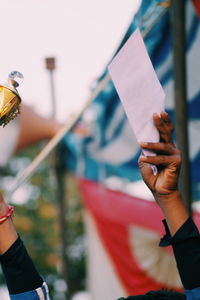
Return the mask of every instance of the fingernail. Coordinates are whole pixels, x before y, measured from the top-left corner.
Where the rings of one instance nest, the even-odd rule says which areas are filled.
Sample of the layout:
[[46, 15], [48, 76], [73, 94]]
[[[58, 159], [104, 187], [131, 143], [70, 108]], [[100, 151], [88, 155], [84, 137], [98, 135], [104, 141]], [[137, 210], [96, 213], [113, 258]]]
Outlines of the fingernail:
[[166, 115], [168, 115], [168, 113], [164, 111], [162, 111], [162, 115], [164, 113]]
[[146, 157], [145, 156], [141, 156], [140, 159], [141, 161], [145, 161], [146, 159]]
[[160, 117], [158, 113], [154, 112], [156, 113], [153, 113], [153, 114], [154, 119], [156, 117]]
[[142, 142], [139, 144], [143, 147], [147, 146], [149, 144], [146, 142]]
[[151, 165], [152, 171], [153, 171], [153, 175], [156, 176], [158, 172], [157, 167], [155, 165]]

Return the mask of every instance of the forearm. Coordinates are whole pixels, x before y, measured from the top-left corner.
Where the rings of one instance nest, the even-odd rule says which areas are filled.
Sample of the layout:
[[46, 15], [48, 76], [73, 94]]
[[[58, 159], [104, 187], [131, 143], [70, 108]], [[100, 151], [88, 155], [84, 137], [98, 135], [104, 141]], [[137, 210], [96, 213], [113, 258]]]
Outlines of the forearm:
[[[43, 281], [36, 269], [23, 243], [18, 236], [12, 220], [9, 216], [4, 222], [0, 224], [0, 261], [2, 268], [10, 294], [15, 294], [27, 292], [33, 290], [42, 286]], [[8, 211], [8, 206], [1, 197], [0, 202], [0, 217], [5, 216]]]
[[167, 195], [157, 195], [155, 196], [156, 200], [159, 204], [166, 219], [171, 235], [173, 236], [185, 222], [189, 217], [189, 214], [185, 206], [183, 199], [179, 190], [176, 190]]
[[0, 256], [1, 265], [6, 281], [8, 289], [10, 294], [17, 294], [31, 291], [36, 289], [42, 286], [43, 281], [36, 269], [23, 243], [19, 237], [12, 245], [4, 254]]
[[189, 218], [189, 214], [186, 209], [180, 192], [176, 191], [166, 196], [166, 195], [159, 196], [157, 199], [165, 217], [170, 233], [170, 235], [168, 234], [162, 239], [160, 245], [165, 246], [172, 245], [177, 265], [179, 272], [184, 288], [190, 290], [200, 287], [199, 279], [200, 277], [200, 236], [198, 230], [195, 225], [191, 218]]

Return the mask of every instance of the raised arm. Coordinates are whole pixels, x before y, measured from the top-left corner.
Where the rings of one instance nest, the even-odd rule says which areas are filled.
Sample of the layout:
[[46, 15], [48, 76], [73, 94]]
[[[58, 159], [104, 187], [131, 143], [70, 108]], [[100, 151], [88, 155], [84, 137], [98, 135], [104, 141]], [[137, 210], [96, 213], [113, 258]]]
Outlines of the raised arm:
[[36, 269], [22, 241], [18, 235], [14, 226], [11, 215], [13, 210], [11, 206], [10, 208], [4, 201], [0, 193], [0, 261], [10, 295], [11, 300], [19, 300], [27, 299], [32, 300], [47, 299], [48, 295], [48, 289], [46, 285]]
[[[152, 192], [158, 204], [161, 208], [166, 219], [172, 236], [177, 232], [177, 231], [189, 217], [189, 215], [186, 209], [180, 192], [178, 188], [178, 180], [181, 164], [181, 158], [180, 151], [177, 149], [172, 140], [172, 136], [173, 126], [169, 117], [166, 112], [162, 112], [160, 116], [154, 113], [153, 119], [156, 126], [160, 134], [160, 143], [142, 143], [141, 146], [142, 148], [154, 151], [158, 155], [154, 156], [141, 156], [139, 160], [139, 165], [143, 179]], [[157, 170], [158, 170], [156, 175], [153, 174], [151, 165], [157, 165]]]
[[[178, 188], [178, 180], [181, 164], [181, 158], [180, 151], [177, 149], [172, 140], [172, 135], [173, 127], [168, 115], [163, 111], [159, 117], [156, 113], [153, 117], [154, 122], [160, 134], [160, 143], [149, 143], [141, 144], [142, 148], [145, 149], [154, 150], [157, 155], [153, 157], [148, 157], [140, 156], [139, 163], [141, 173], [145, 182], [152, 192], [166, 219], [168, 227], [166, 225], [166, 235], [161, 239], [160, 246], [166, 247], [164, 246], [172, 245], [177, 265], [182, 282], [186, 292], [187, 299], [200, 299], [200, 237], [198, 229], [189, 215], [186, 209], [180, 192]], [[152, 173], [151, 163], [157, 166], [158, 171], [156, 175]]]

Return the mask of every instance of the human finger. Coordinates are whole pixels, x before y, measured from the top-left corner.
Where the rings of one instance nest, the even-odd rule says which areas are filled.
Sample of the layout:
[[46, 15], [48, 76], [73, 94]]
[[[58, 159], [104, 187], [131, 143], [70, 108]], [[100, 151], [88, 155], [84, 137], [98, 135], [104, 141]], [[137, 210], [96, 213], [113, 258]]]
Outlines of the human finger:
[[167, 154], [167, 155], [180, 154], [180, 152], [174, 145], [170, 144], [163, 143], [159, 143], [143, 142], [145, 143], [140, 143], [141, 147], [144, 149], [150, 150], [156, 153]]
[[152, 175], [152, 168], [151, 164], [144, 162], [142, 158], [143, 158], [143, 155], [141, 155], [138, 160], [138, 164], [141, 171], [141, 173], [144, 180], [145, 178], [144, 179], [145, 175], [147, 179], [148, 178]]
[[178, 167], [181, 165], [181, 159], [180, 155], [170, 155], [172, 156], [164, 155], [159, 155], [155, 156], [142, 156], [140, 159], [141, 164], [142, 162], [150, 164], [159, 165], [167, 166], [171, 164]]
[[[166, 113], [163, 112], [162, 114], [164, 117], [164, 119], [156, 113], [153, 114], [153, 117], [154, 123], [159, 132], [161, 140], [166, 143], [174, 144], [173, 143], [172, 137], [173, 127], [171, 126], [172, 122], [171, 124], [169, 117], [166, 116]], [[165, 121], [166, 119], [166, 123]]]
[[171, 133], [174, 131], [174, 127], [172, 122], [167, 112], [163, 111], [160, 113], [160, 115], [165, 124], [167, 125], [169, 131], [170, 129]]

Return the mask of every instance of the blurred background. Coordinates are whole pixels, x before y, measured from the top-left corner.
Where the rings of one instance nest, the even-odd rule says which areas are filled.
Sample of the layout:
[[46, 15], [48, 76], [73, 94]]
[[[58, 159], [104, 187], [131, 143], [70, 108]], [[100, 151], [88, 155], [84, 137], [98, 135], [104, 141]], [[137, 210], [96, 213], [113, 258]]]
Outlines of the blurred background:
[[[151, 194], [141, 179], [137, 164], [140, 150], [107, 70], [107, 65], [138, 26], [140, 28], [150, 58], [166, 94], [166, 109], [176, 126], [175, 139], [183, 154], [183, 170], [180, 182], [187, 206], [199, 226], [200, 175], [199, 171], [200, 155], [199, 123], [200, 113], [200, 86], [199, 77], [200, 63], [199, 56], [200, 44], [199, 1], [162, 1], [158, 0], [144, 1], [131, 0], [123, 1], [79, 1], [45, 0], [41, 1], [9, 0], [1, 0], [1, 33], [0, 80], [5, 82], [10, 71], [17, 70], [23, 73], [25, 79], [18, 90], [22, 98], [21, 115], [4, 128], [0, 128], [1, 166], [1, 187], [8, 199], [15, 207], [14, 221], [18, 231], [25, 243], [39, 271], [47, 281], [52, 299], [59, 300], [69, 299], [76, 300], [110, 300], [124, 296], [141, 294], [149, 290], [165, 288], [181, 291], [182, 287], [171, 251], [157, 247], [163, 231], [161, 223], [162, 215]], [[45, 155], [38, 165], [20, 181], [21, 175], [42, 151], [49, 148], [48, 142], [54, 135], [59, 136], [50, 156]], [[1, 292], [1, 299], [6, 300], [8, 297], [2, 273], [0, 274]], [[58, 132], [66, 124], [62, 136]]]
[[19, 0], [19, 1], [8, 0], [1, 3], [3, 13], [0, 22], [2, 28], [1, 37], [3, 44], [0, 61], [1, 65], [0, 76], [1, 81], [5, 81], [9, 72], [14, 69], [21, 71], [24, 75], [25, 79], [23, 86], [20, 87], [20, 93], [25, 103], [29, 104], [43, 115], [48, 116], [51, 114], [49, 81], [45, 66], [45, 58], [51, 56], [56, 57], [56, 62], [57, 68], [55, 73], [57, 116], [59, 120], [65, 121], [70, 114], [75, 112], [89, 94], [89, 88], [102, 71], [105, 65], [114, 53], [126, 30], [132, 18], [139, 1], [129, 0], [124, 3], [122, 0], [116, 1], [97, 1], [87, 0], [83, 2], [77, 0], [75, 1], [54, 0], [32, 1]]

